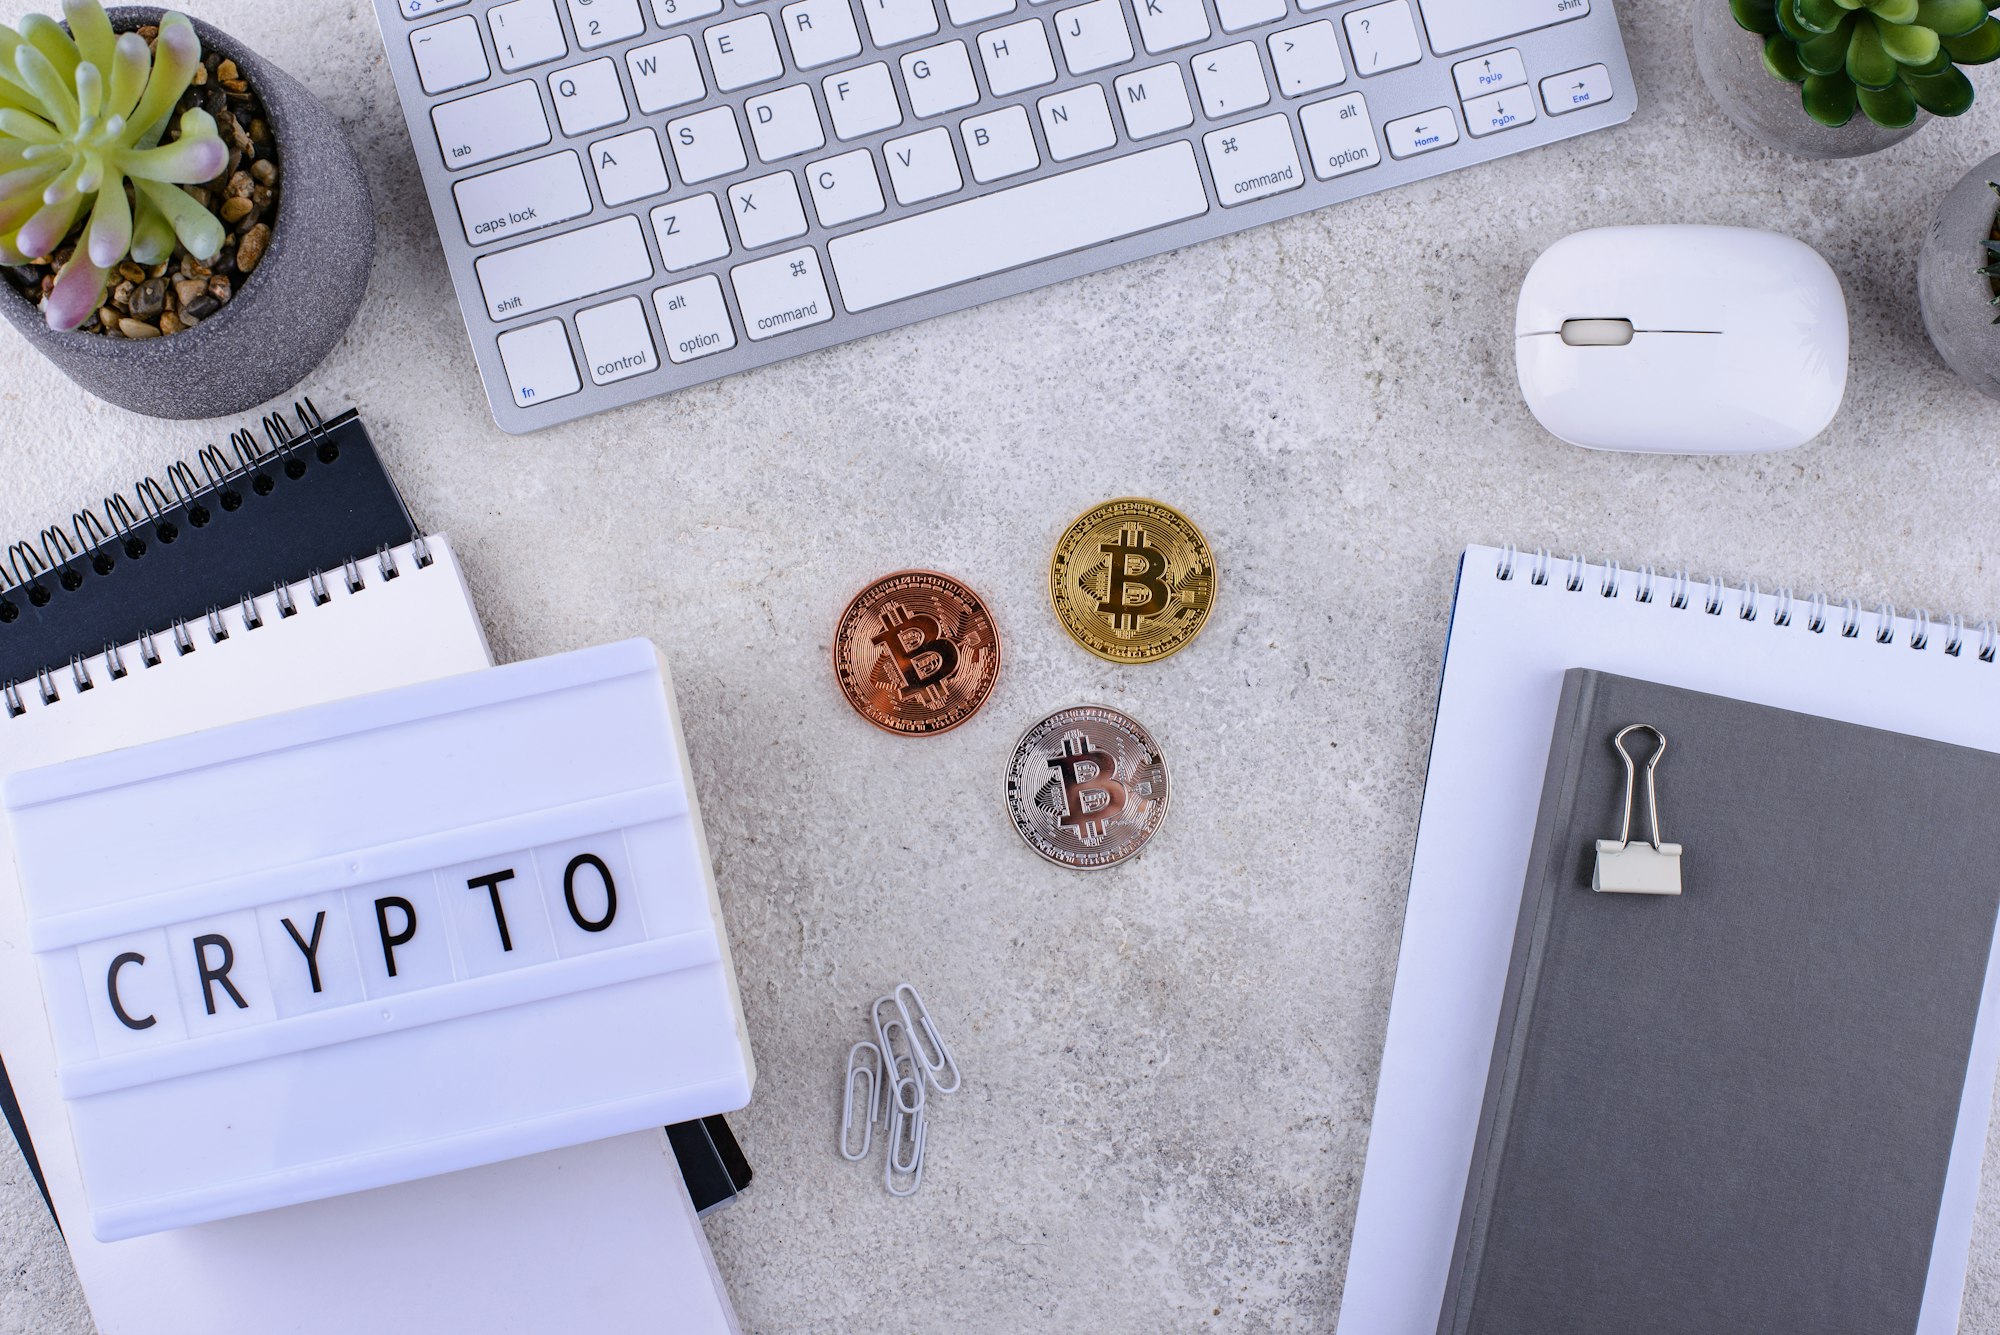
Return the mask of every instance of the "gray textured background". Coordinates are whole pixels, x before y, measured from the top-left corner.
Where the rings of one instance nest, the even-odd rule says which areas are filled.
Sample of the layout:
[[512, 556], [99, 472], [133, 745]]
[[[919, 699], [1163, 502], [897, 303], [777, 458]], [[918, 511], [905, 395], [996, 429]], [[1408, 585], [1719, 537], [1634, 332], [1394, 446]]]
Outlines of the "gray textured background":
[[[1936, 199], [2000, 138], [2000, 81], [1979, 108], [1877, 158], [1820, 166], [1761, 151], [1724, 123], [1695, 78], [1684, 3], [1628, 2], [1624, 18], [1643, 103], [1632, 125], [521, 440], [489, 422], [366, 4], [209, 0], [199, 10], [285, 65], [329, 102], [361, 146], [380, 208], [381, 254], [361, 321], [306, 388], [327, 409], [358, 402], [420, 516], [458, 544], [499, 656], [520, 658], [635, 634], [656, 637], [674, 662], [762, 1079], [736, 1125], [760, 1179], [709, 1231], [747, 1331], [1319, 1331], [1336, 1316], [1394, 964], [1454, 561], [1468, 540], [1545, 545], [1983, 617], [2000, 615], [2000, 582], [1989, 567], [2000, 407], [1965, 391], [1932, 356], [1917, 319], [1912, 262]], [[1777, 227], [1819, 247], [1843, 277], [1855, 319], [1848, 406], [1826, 437], [1791, 454], [1732, 460], [1590, 456], [1544, 435], [1518, 400], [1509, 345], [1515, 287], [1541, 248], [1585, 225], [1696, 220]], [[1132, 491], [1178, 503], [1206, 529], [1220, 560], [1220, 606], [1201, 639], [1164, 666], [1118, 670], [1070, 645], [1047, 610], [1042, 583], [1051, 540], [1087, 504]], [[828, 669], [828, 632], [848, 593], [875, 574], [916, 563], [957, 573], [989, 598], [1001, 622], [1006, 665], [984, 713], [940, 740], [892, 739], [851, 716]], [[1051, 708], [1087, 700], [1128, 708], [1163, 739], [1178, 791], [1162, 837], [1121, 871], [1065, 875], [1030, 855], [1001, 814], [1001, 764], [1019, 731]], [[0, 534], [26, 533], [224, 431], [149, 423], [87, 400], [9, 334], [0, 346]], [[923, 1193], [901, 1202], [832, 1151], [840, 1062], [871, 997], [904, 976], [924, 987], [962, 1056], [968, 1091], [938, 1107]], [[11, 1147], [0, 1160], [0, 1333], [89, 1330], [60, 1242]], [[2000, 1331], [2000, 1156], [1991, 1156], [1969, 1277], [1965, 1330]]]

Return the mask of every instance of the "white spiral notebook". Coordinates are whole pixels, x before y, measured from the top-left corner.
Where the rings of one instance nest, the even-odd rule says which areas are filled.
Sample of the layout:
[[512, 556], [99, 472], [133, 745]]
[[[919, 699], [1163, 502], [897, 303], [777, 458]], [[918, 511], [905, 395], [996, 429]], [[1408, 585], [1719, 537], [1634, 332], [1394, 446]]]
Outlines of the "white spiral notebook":
[[[1993, 627], [1826, 600], [1585, 560], [1475, 546], [1461, 560], [1394, 990], [1340, 1315], [1339, 1335], [1435, 1335], [1479, 1120], [1563, 674], [1569, 668], [1589, 668], [2000, 753], [2000, 633]], [[2000, 1044], [2000, 970], [1990, 956], [1918, 1324], [1918, 1335], [1946, 1335], [1957, 1328]]]
[[[404, 1332], [734, 1332], [737, 1326], [663, 1132], [653, 1131], [311, 1203], [107, 1244], [91, 1237], [70, 1129], [59, 1094], [44, 1002], [30, 956], [13, 854], [0, 824], [0, 1044], [92, 1313], [104, 1335]], [[483, 634], [449, 544], [435, 537], [273, 592], [118, 653], [122, 676], [101, 656], [8, 691], [0, 719], [0, 775], [249, 718], [489, 666]], [[225, 841], [234, 822], [285, 819], [283, 812], [217, 811], [213, 837]], [[327, 801], [339, 801], [338, 776], [328, 775]]]

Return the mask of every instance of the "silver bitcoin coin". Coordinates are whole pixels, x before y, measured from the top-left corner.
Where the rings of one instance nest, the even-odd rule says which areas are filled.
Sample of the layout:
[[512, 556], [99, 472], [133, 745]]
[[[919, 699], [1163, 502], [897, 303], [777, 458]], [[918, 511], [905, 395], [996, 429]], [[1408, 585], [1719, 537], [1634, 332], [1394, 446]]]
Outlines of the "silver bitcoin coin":
[[1137, 854], [1164, 822], [1169, 798], [1167, 769], [1160, 748], [1142, 725], [1124, 713], [1103, 706], [1075, 706], [1050, 715], [1027, 730], [1011, 754], [1005, 796], [1010, 818], [1023, 839], [1042, 857], [1067, 868], [1096, 869], [1115, 865]]

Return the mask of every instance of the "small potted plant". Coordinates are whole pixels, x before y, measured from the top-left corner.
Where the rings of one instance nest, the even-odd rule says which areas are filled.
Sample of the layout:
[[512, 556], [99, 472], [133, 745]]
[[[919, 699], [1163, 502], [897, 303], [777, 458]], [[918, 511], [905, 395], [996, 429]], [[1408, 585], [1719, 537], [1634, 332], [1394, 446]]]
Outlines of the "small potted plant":
[[73, 380], [99, 397], [148, 415], [181, 418], [231, 415], [285, 393], [314, 368], [346, 330], [362, 299], [373, 255], [373, 213], [366, 182], [337, 122], [302, 85], [228, 35], [183, 15], [145, 6], [104, 10], [96, 0], [63, 0], [66, 24], [29, 14], [15, 30], [0, 28], [0, 314]]
[[1943, 360], [1954, 372], [1987, 395], [2000, 400], [2000, 155], [1994, 155], [1965, 175], [1941, 203], [1918, 260], [1918, 293], [1925, 329]]
[[1883, 149], [1913, 134], [1927, 116], [1959, 116], [1971, 107], [1975, 91], [1960, 67], [2000, 59], [2000, 22], [1989, 16], [1985, 0], [1700, 0], [1695, 9], [1694, 40], [1698, 68], [1715, 99], [1737, 127], [1766, 145], [1811, 158], [1851, 157]]

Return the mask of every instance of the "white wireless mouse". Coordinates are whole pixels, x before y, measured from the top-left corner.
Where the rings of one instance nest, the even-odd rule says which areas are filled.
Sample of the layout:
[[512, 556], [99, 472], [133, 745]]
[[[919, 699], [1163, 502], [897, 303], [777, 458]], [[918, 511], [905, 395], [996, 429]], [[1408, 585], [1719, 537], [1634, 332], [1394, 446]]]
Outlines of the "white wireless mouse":
[[1831, 422], [1843, 398], [1850, 345], [1846, 305], [1838, 277], [1817, 251], [1795, 239], [1755, 229], [1697, 225], [1607, 227], [1575, 233], [1551, 246], [1533, 265], [1519, 294], [1516, 357], [1521, 389], [1534, 416], [1557, 437], [1581, 447], [1628, 452], [1724, 454], [1789, 449], [1814, 438]]

